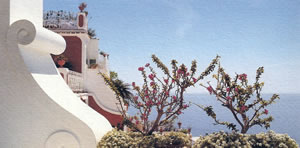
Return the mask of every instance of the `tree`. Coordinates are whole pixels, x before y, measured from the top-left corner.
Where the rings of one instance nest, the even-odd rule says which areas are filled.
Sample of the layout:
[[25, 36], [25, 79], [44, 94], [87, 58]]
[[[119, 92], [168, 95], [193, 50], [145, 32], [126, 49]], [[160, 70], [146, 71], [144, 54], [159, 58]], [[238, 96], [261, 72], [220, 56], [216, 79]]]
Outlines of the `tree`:
[[118, 73], [114, 72], [115, 71], [110, 71], [110, 80], [116, 88], [120, 94], [120, 97], [124, 100], [122, 100], [125, 104], [129, 104], [129, 101], [132, 99], [133, 95], [131, 91], [130, 85], [126, 83], [118, 78]]
[[[164, 74], [164, 77], [159, 77], [153, 67], [148, 63], [143, 67], [139, 67], [137, 71], [140, 71], [143, 78], [143, 86], [138, 86], [134, 81], [132, 84], [133, 89], [136, 93], [132, 100], [130, 100], [130, 105], [137, 109], [138, 113], [134, 116], [128, 116], [122, 104], [122, 99], [121, 94], [110, 79], [104, 74], [102, 74], [106, 82], [112, 89], [115, 92], [120, 104], [120, 110], [127, 125], [132, 128], [146, 136], [146, 135], [150, 135], [159, 127], [164, 125], [172, 121], [180, 115], [184, 109], [186, 109], [189, 105], [184, 100], [184, 93], [188, 87], [194, 86], [198, 81], [202, 79], [213, 71], [215, 66], [218, 62], [219, 56], [215, 58], [206, 70], [197, 77], [196, 76], [196, 70], [197, 66], [196, 61], [193, 61], [190, 69], [188, 70], [186, 66], [182, 63], [179, 67], [177, 60], [172, 60], [171, 64], [172, 66], [172, 72], [154, 55], [152, 55], [152, 60], [160, 70], [161, 69]], [[149, 121], [149, 117], [152, 113], [155, 117], [153, 121]], [[140, 125], [143, 128], [139, 128]]]
[[[224, 70], [219, 64], [217, 74], [214, 74], [213, 77], [217, 82], [214, 88], [208, 81], [208, 86], [201, 84], [201, 86], [205, 87], [211, 95], [215, 95], [217, 101], [221, 102], [223, 106], [229, 110], [232, 114], [234, 118], [240, 126], [241, 133], [246, 133], [249, 129], [255, 125], [264, 126], [266, 129], [270, 127], [270, 122], [274, 121], [273, 120], [273, 116], [269, 116], [264, 118], [263, 116], [267, 116], [270, 112], [265, 108], [269, 105], [275, 102], [276, 99], [279, 99], [279, 95], [275, 94], [268, 100], [263, 99], [261, 95], [262, 87], [264, 86], [264, 82], [259, 82], [260, 77], [264, 71], [263, 67], [258, 67], [256, 74], [256, 80], [253, 85], [248, 84], [247, 74], [238, 74], [232, 79]], [[237, 132], [236, 124], [228, 122], [223, 122], [217, 119], [216, 114], [213, 110], [212, 106], [205, 107], [200, 105], [197, 105], [201, 108], [207, 113], [207, 115], [213, 118], [216, 124], [224, 125], [233, 130]]]

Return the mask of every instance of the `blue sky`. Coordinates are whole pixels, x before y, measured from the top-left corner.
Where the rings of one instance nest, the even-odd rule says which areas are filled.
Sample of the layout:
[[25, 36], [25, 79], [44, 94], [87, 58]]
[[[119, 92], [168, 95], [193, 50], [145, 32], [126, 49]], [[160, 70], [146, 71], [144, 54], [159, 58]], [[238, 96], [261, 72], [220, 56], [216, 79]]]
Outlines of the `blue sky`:
[[[89, 27], [96, 30], [97, 36], [100, 40], [100, 49], [110, 54], [110, 68], [118, 73], [120, 78], [129, 83], [141, 81], [141, 75], [136, 69], [151, 61], [151, 55], [156, 54], [165, 64], [169, 64], [172, 59], [175, 59], [182, 63], [189, 65], [193, 59], [198, 61], [199, 72], [203, 71], [210, 62], [217, 54], [221, 56], [221, 62], [227, 72], [233, 75], [236, 73], [247, 73], [249, 78], [253, 80], [255, 76], [256, 69], [260, 66], [265, 66], [265, 71], [263, 78], [265, 85], [263, 92], [268, 93], [300, 93], [300, 0], [250, 0], [246, 1], [238, 0], [211, 0], [207, 1], [201, 0], [124, 0], [85, 0], [88, 5], [87, 10], [89, 13]], [[44, 10], [63, 10], [77, 12], [78, 6], [82, 1], [76, 0], [44, 0]], [[203, 88], [197, 87], [189, 89], [189, 93], [202, 93], [206, 91]]]

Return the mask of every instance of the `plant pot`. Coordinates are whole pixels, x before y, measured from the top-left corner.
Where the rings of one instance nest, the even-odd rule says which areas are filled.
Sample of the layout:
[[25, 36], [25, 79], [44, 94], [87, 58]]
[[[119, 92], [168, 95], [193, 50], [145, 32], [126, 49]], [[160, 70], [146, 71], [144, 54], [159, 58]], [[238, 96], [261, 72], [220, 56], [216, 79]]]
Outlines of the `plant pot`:
[[60, 67], [64, 67], [62, 66], [65, 65], [66, 61], [64, 60], [58, 60], [57, 63]]

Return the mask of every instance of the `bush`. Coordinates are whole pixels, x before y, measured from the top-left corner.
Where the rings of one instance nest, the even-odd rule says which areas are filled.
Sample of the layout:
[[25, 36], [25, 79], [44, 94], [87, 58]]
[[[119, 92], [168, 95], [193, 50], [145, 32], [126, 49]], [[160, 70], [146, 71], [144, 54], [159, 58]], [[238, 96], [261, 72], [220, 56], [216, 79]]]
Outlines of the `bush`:
[[124, 132], [123, 131], [119, 131], [115, 129], [113, 129], [113, 130], [104, 135], [101, 140], [98, 144], [97, 148], [101, 148], [106, 147], [106, 148], [119, 147], [129, 147], [134, 144], [130, 143], [133, 141], [131, 137]]
[[155, 134], [147, 136], [143, 136], [141, 133], [135, 132], [125, 132], [114, 129], [106, 134], [101, 140], [99, 143], [97, 148], [110, 148], [114, 147], [125, 148], [131, 147], [130, 148], [140, 147], [161, 148], [180, 148], [185, 146], [186, 147], [191, 147], [191, 143], [190, 136], [187, 135], [181, 132], [172, 132], [164, 133], [163, 135], [159, 134]]
[[217, 147], [228, 148], [234, 147], [249, 148], [298, 148], [296, 141], [287, 135], [285, 134], [276, 134], [275, 132], [271, 131], [270, 131], [266, 133], [252, 134], [254, 135], [235, 133], [226, 133], [221, 131], [221, 132], [211, 134], [203, 137], [201, 136], [195, 143], [194, 148], [213, 148]]

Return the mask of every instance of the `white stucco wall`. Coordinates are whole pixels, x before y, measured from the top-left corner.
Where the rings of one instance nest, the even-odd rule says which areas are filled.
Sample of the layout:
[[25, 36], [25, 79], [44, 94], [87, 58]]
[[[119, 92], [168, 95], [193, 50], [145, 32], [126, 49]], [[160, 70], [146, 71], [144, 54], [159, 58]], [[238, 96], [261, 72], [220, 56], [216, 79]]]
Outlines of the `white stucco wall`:
[[[0, 97], [1, 101], [0, 106], [0, 128], [1, 132], [0, 137], [0, 147], [25, 148], [63, 148], [89, 148], [96, 147], [97, 143], [104, 134], [111, 129], [109, 122], [103, 117], [83, 103], [80, 100], [69, 88], [59, 74], [50, 56], [50, 53], [59, 54], [65, 49], [65, 43], [62, 37], [54, 33], [42, 28], [42, 0], [33, 0], [29, 1], [17, 0], [1, 0], [0, 11], [0, 63], [1, 68], [0, 75]], [[22, 21], [17, 21], [21, 19], [27, 19]]]

